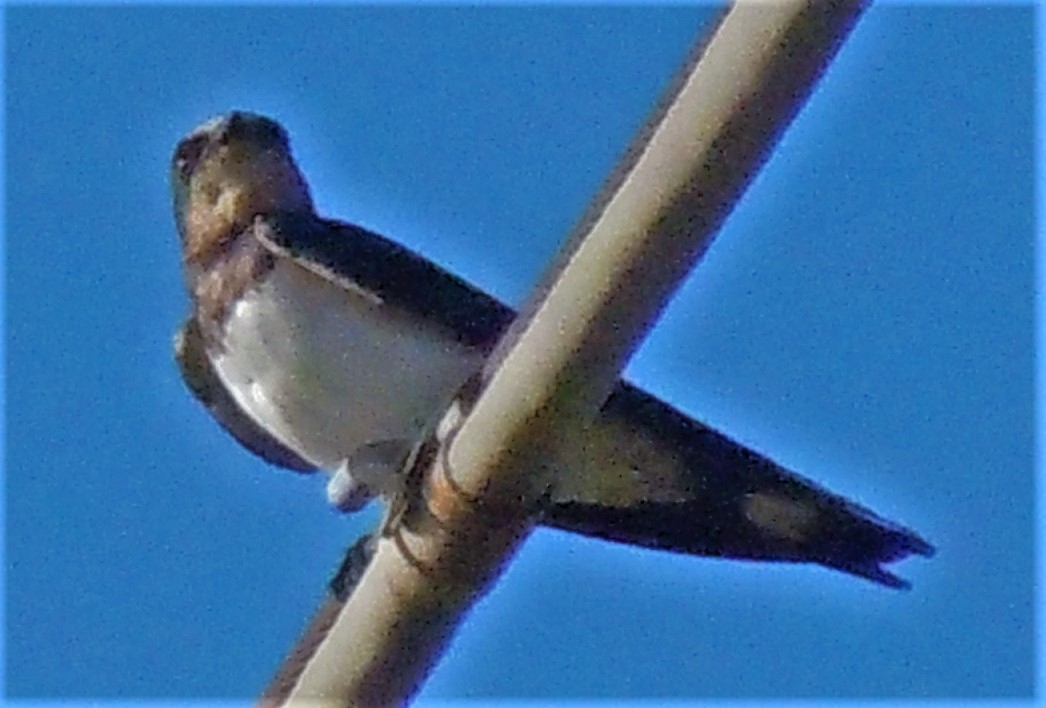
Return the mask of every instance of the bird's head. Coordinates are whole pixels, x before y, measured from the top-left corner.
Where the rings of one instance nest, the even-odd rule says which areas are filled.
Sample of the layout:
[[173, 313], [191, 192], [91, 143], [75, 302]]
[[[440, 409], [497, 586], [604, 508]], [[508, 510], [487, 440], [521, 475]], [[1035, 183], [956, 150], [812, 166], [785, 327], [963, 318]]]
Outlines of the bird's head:
[[312, 212], [313, 206], [307, 185], [292, 157], [286, 131], [277, 122], [260, 115], [238, 111], [212, 119], [194, 130], [178, 143], [172, 158], [171, 171], [175, 217], [182, 244], [184, 262], [191, 267], [204, 265], [220, 252], [226, 243], [250, 225], [256, 216], [278, 213]]

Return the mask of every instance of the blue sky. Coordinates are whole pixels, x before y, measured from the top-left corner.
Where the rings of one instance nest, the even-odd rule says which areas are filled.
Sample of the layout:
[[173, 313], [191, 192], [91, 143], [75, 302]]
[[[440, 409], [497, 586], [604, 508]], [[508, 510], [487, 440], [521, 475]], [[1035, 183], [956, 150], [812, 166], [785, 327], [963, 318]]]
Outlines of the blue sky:
[[[262, 688], [316, 605], [345, 545], [375, 522], [376, 510], [347, 519], [326, 508], [321, 479], [305, 479], [269, 468], [225, 436], [183, 388], [171, 360], [171, 336], [186, 312], [168, 191], [168, 159], [177, 139], [204, 119], [236, 107], [269, 114], [285, 123], [321, 211], [382, 231], [518, 305], [623, 149], [709, 16], [709, 9], [395, 8], [15, 8], [6, 10], [6, 191], [5, 684], [9, 697], [252, 698]], [[904, 594], [812, 567], [779, 567], [674, 557], [543, 531], [536, 533], [492, 593], [475, 609], [421, 695], [426, 698], [1028, 698], [1034, 687], [1034, 326], [1033, 13], [1030, 7], [877, 7], [868, 13], [769, 164], [628, 369], [628, 376], [692, 414], [825, 485], [916, 529], [938, 546], [938, 557], [897, 567], [915, 586]]]

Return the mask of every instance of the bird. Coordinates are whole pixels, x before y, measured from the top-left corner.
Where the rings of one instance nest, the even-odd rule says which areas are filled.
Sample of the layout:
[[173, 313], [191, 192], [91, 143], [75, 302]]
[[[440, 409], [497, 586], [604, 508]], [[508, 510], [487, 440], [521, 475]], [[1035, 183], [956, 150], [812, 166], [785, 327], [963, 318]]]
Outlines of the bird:
[[[267, 116], [234, 110], [203, 123], [178, 142], [170, 162], [173, 206], [190, 309], [174, 340], [175, 359], [188, 390], [236, 441], [269, 464], [300, 473], [326, 472], [328, 501], [339, 511], [352, 512], [397, 490], [404, 463], [430, 424], [481, 367], [517, 314], [510, 307], [400, 244], [360, 226], [319, 216], [284, 127]], [[607, 540], [675, 553], [742, 560], [816, 564], [897, 589], [911, 586], [885, 566], [913, 555], [932, 556], [936, 549], [913, 531], [782, 466], [628, 382], [620, 380], [588, 428], [568, 432], [550, 463], [556, 472], [540, 513], [542, 525]]]

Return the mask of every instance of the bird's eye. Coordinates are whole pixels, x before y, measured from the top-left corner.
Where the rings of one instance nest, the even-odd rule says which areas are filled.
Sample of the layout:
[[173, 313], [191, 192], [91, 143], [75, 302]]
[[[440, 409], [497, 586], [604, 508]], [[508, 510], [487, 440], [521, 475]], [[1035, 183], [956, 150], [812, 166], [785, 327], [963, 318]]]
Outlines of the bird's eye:
[[190, 177], [201, 157], [207, 144], [208, 140], [207, 135], [198, 135], [183, 141], [176, 150], [174, 158], [174, 165], [181, 179], [186, 180]]

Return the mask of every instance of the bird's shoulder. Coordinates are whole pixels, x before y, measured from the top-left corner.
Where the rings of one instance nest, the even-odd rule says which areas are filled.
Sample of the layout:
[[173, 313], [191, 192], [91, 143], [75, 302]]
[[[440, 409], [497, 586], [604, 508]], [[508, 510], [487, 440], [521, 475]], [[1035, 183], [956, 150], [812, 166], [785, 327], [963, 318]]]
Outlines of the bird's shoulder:
[[293, 214], [280, 214], [256, 220], [252, 228], [255, 238], [274, 255], [290, 259], [343, 289], [356, 291], [382, 305], [423, 317], [426, 321], [445, 328], [460, 343], [471, 348], [489, 351], [515, 316], [514, 311], [500, 301], [409, 249], [383, 236], [357, 225], [319, 217]]

